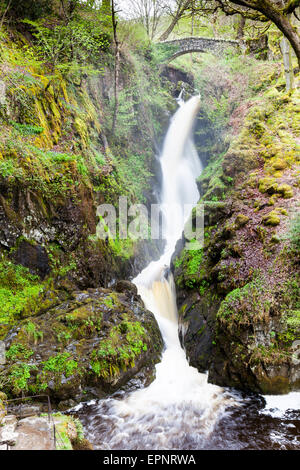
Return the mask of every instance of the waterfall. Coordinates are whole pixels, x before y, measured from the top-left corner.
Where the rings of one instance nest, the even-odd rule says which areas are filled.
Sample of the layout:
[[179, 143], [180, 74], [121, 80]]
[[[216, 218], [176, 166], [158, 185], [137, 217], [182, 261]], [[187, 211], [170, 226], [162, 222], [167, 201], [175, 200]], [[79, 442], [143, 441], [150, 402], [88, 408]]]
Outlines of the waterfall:
[[[153, 312], [159, 325], [165, 345], [161, 361], [156, 367], [156, 379], [146, 388], [133, 392], [121, 400], [111, 398], [99, 402], [96, 415], [89, 423], [89, 436], [99, 449], [198, 449], [203, 447], [206, 438], [212, 431], [216, 422], [233, 399], [219, 387], [207, 383], [207, 376], [190, 367], [179, 341], [175, 287], [172, 274], [166, 275], [166, 267], [169, 267], [171, 257], [174, 251], [176, 242], [181, 236], [185, 222], [184, 204], [196, 205], [199, 195], [195, 179], [201, 174], [202, 166], [194, 145], [192, 136], [193, 124], [200, 106], [200, 97], [193, 97], [185, 103], [180, 100], [178, 109], [171, 122], [166, 136], [160, 161], [163, 175], [161, 203], [164, 222], [163, 234], [166, 239], [165, 251], [158, 261], [150, 263], [134, 280], [147, 309]], [[101, 427], [97, 426], [97, 415], [101, 417]]]

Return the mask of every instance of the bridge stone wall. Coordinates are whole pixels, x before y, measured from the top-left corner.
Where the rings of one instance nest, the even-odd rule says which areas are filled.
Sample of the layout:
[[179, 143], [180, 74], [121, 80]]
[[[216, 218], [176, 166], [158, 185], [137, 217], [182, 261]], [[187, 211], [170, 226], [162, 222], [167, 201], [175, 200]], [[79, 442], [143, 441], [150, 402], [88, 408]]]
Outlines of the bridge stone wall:
[[239, 49], [241, 45], [239, 41], [216, 38], [188, 37], [190, 38], [186, 38], [166, 41], [164, 41], [159, 44], [165, 45], [177, 47], [177, 49], [168, 59], [168, 63], [181, 55], [193, 52], [210, 52], [216, 55], [223, 56], [226, 51], [231, 48]]

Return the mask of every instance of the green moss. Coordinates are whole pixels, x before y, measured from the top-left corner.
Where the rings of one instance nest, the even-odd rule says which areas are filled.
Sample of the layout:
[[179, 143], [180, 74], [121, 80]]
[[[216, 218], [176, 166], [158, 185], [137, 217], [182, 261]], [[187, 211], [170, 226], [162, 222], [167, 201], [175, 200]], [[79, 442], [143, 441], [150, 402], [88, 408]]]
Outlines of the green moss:
[[228, 328], [232, 329], [234, 325], [249, 325], [250, 320], [264, 315], [264, 309], [262, 296], [263, 286], [261, 278], [257, 278], [242, 287], [235, 289], [228, 294], [221, 304], [217, 314], [217, 317], [220, 321], [222, 325], [226, 324]]
[[274, 158], [271, 162], [273, 169], [277, 171], [281, 171], [287, 168], [287, 162], [284, 160], [277, 157], [278, 158]]
[[20, 317], [21, 314], [31, 309], [34, 310], [38, 302], [39, 295], [43, 289], [43, 284], [41, 284], [38, 277], [31, 274], [28, 269], [20, 265], [16, 265], [9, 261], [5, 260], [5, 261], [0, 262], [0, 323], [12, 322]]
[[277, 210], [273, 210], [262, 218], [263, 223], [266, 225], [275, 226], [280, 224], [280, 218]]
[[76, 117], [74, 123], [75, 128], [78, 133], [80, 136], [82, 143], [83, 147], [87, 147], [87, 146], [89, 142], [88, 135], [88, 131], [86, 123], [79, 117]]
[[[204, 195], [203, 195], [202, 199], [206, 201], [216, 201], [221, 198], [225, 191], [227, 186], [225, 182], [223, 173], [222, 164], [224, 160], [224, 152], [217, 157], [217, 158], [210, 161], [201, 174], [197, 181], [202, 185]], [[227, 181], [227, 185], [230, 185], [229, 181]]]
[[129, 321], [125, 314], [123, 321], [117, 326], [112, 328], [108, 339], [101, 342], [99, 348], [93, 352], [91, 365], [94, 373], [98, 376], [105, 378], [112, 376], [118, 376], [121, 369], [125, 370], [129, 367], [134, 367], [136, 358], [143, 352], [147, 350], [147, 340], [146, 331], [139, 322], [135, 322]]
[[280, 243], [281, 240], [280, 239], [277, 235], [273, 235], [271, 238], [270, 242], [276, 244]]
[[235, 220], [235, 223], [239, 228], [244, 226], [248, 223], [249, 219], [249, 217], [244, 215], [245, 214], [238, 214]]
[[293, 190], [290, 186], [286, 184], [283, 184], [279, 186], [278, 185], [277, 192], [280, 193], [283, 198], [287, 199], [293, 197]]
[[190, 252], [188, 255], [188, 260], [186, 266], [186, 270], [187, 274], [193, 275], [197, 273], [198, 272], [202, 262], [203, 254], [203, 249], [199, 249], [201, 250], [190, 250]]
[[261, 178], [259, 181], [259, 191], [263, 193], [273, 194], [277, 192], [278, 184], [274, 178], [268, 177], [264, 177], [266, 178]]

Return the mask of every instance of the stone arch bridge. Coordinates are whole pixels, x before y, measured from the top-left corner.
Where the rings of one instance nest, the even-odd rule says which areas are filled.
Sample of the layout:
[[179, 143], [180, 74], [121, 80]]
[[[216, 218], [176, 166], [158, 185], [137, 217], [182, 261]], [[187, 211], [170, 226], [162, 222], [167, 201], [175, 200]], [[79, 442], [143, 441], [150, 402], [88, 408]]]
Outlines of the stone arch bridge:
[[224, 56], [229, 50], [233, 50], [238, 51], [241, 47], [241, 42], [234, 40], [230, 40], [219, 38], [188, 37], [188, 38], [179, 39], [163, 41], [158, 43], [165, 56], [164, 62], [170, 62], [180, 56], [185, 54], [194, 52], [207, 53], [209, 52], [216, 55], [220, 56]]

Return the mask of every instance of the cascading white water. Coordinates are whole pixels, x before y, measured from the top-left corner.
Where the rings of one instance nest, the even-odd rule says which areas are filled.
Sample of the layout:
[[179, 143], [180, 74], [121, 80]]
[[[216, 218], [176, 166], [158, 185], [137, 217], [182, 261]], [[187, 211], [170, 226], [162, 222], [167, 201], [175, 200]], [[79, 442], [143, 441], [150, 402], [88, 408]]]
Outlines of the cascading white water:
[[[172, 275], [166, 276], [166, 269], [169, 265], [177, 240], [181, 235], [185, 222], [186, 215], [183, 209], [185, 204], [195, 205], [199, 197], [195, 179], [201, 172], [202, 168], [192, 138], [193, 121], [199, 109], [200, 101], [198, 97], [194, 97], [185, 103], [179, 100], [180, 107], [173, 118], [166, 136], [160, 161], [162, 169], [163, 178], [161, 202], [164, 221], [163, 233], [167, 243], [164, 253], [158, 261], [150, 263], [134, 280], [145, 305], [155, 316], [163, 336], [165, 347], [161, 361], [156, 367], [156, 378], [149, 387], [136, 391], [117, 399], [111, 398], [79, 405], [75, 410], [81, 410], [80, 418], [84, 422], [88, 437], [96, 449], [122, 449], [126, 450], [145, 449], [157, 450], [218, 448], [222, 449], [257, 448], [298, 448], [297, 430], [293, 420], [295, 414], [286, 414], [288, 408], [297, 409], [300, 393], [295, 393], [280, 397], [266, 397], [267, 405], [264, 410], [259, 397], [253, 398], [244, 396], [234, 391], [225, 391], [221, 388], [207, 383], [207, 376], [190, 367], [179, 341], [175, 288]], [[275, 418], [279, 414], [280, 418], [278, 423]]]
[[181, 102], [178, 110], [174, 116], [165, 139], [161, 160], [161, 165], [163, 178], [161, 203], [164, 221], [163, 235], [166, 240], [165, 252], [157, 262], [153, 262], [135, 278], [134, 282], [146, 306], [155, 316], [163, 336], [165, 347], [161, 361], [156, 367], [156, 379], [149, 387], [134, 392], [122, 400], [111, 399], [103, 400], [99, 407], [101, 418], [101, 443], [98, 448], [103, 449], [168, 449], [201, 448], [205, 438], [212, 430], [216, 421], [231, 400], [221, 388], [207, 383], [207, 376], [190, 367], [179, 341], [175, 289], [172, 274], [165, 278], [165, 267], [169, 266], [176, 242], [181, 235], [185, 223], [184, 212], [184, 204], [196, 205], [199, 195], [195, 179], [201, 174], [202, 166], [193, 143], [192, 134], [193, 123], [200, 106], [200, 97], [193, 97], [185, 103]]

